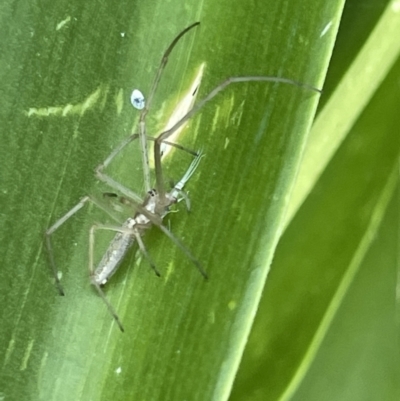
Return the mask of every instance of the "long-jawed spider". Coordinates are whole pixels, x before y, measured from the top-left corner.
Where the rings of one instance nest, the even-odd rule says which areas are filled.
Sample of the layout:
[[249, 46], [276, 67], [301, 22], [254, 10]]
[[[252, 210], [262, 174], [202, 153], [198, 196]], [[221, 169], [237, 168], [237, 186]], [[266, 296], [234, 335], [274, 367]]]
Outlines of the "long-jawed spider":
[[[274, 82], [297, 86], [320, 93], [319, 89], [287, 78], [264, 76], [241, 76], [228, 78], [217, 86], [170, 128], [155, 137], [147, 136], [145, 121], [163, 71], [168, 61], [168, 57], [179, 40], [189, 31], [201, 23], [195, 22], [179, 33], [168, 47], [163, 56], [146, 102], [139, 91], [133, 92], [131, 99], [134, 106], [141, 111], [138, 126], [138, 132], [131, 135], [118, 145], [116, 149], [95, 169], [95, 175], [101, 181], [107, 184], [114, 190], [122, 194], [125, 202], [133, 206], [135, 213], [122, 224], [114, 225], [108, 225], [94, 224], [89, 230], [89, 269], [91, 282], [106, 305], [121, 331], [125, 330], [117, 313], [106, 297], [101, 287], [105, 285], [118, 268], [131, 246], [137, 241], [140, 250], [158, 275], [158, 271], [147, 251], [141, 237], [151, 226], [155, 225], [173, 241], [193, 263], [206, 280], [207, 275], [201, 264], [173, 233], [161, 223], [169, 210], [169, 207], [178, 201], [179, 196], [186, 197], [183, 192], [183, 188], [198, 166], [202, 156], [202, 152], [194, 152], [178, 144], [169, 142], [168, 138], [197, 113], [201, 110], [203, 106], [232, 83], [248, 82], [252, 81], [263, 82]], [[130, 143], [136, 139], [140, 141], [142, 156], [144, 184], [147, 195], [144, 199], [106, 174], [104, 170], [119, 153]], [[194, 154], [194, 159], [180, 181], [168, 192], [165, 188], [161, 159], [162, 155], [161, 148], [162, 143]], [[57, 287], [61, 295], [65, 295], [58, 276], [51, 239], [52, 234], [87, 203], [91, 202], [114, 217], [94, 198], [90, 196], [85, 196], [71, 209], [45, 231], [45, 240]], [[116, 232], [99, 264], [94, 268], [94, 239], [96, 230], [107, 230]], [[147, 144], [151, 140], [154, 144], [155, 188], [151, 187], [150, 171]]]

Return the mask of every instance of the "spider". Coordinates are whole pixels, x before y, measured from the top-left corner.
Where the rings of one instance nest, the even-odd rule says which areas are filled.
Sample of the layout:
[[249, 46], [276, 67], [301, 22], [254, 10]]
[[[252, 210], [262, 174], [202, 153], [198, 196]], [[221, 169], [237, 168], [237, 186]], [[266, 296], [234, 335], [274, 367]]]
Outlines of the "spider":
[[[173, 40], [164, 53], [157, 71], [148, 97], [146, 101], [140, 91], [134, 90], [131, 96], [131, 101], [134, 107], [141, 111], [138, 126], [138, 132], [131, 135], [119, 144], [105, 160], [95, 168], [95, 176], [114, 190], [123, 195], [122, 200], [133, 207], [134, 213], [122, 224], [93, 224], [89, 232], [89, 264], [90, 280], [110, 312], [122, 332], [124, 328], [118, 314], [106, 297], [102, 289], [118, 268], [129, 250], [135, 242], [157, 275], [160, 275], [142, 240], [144, 233], [154, 225], [167, 235], [183, 252], [193, 263], [203, 277], [207, 280], [207, 273], [199, 262], [185, 246], [167, 227], [162, 224], [163, 218], [168, 214], [170, 206], [177, 202], [181, 198], [186, 199], [188, 208], [189, 204], [183, 188], [197, 168], [203, 155], [201, 151], [196, 152], [168, 140], [180, 127], [201, 110], [204, 105], [212, 99], [229, 85], [235, 83], [255, 81], [262, 82], [274, 82], [293, 85], [317, 92], [322, 92], [314, 87], [286, 78], [266, 76], [241, 76], [228, 78], [217, 86], [171, 127], [155, 137], [148, 136], [146, 132], [146, 117], [149, 111], [163, 71], [167, 63], [170, 53], [181, 38], [188, 32], [201, 23], [195, 22], [179, 33]], [[142, 156], [144, 185], [146, 193], [144, 199], [106, 174], [104, 170], [121, 151], [130, 143], [136, 139], [140, 141]], [[181, 179], [171, 190], [167, 191], [164, 184], [163, 169], [161, 161], [162, 154], [161, 147], [163, 143], [186, 151], [193, 155], [194, 159]], [[60, 294], [64, 294], [57, 272], [51, 238], [55, 231], [84, 206], [89, 201], [115, 218], [104, 206], [93, 197], [88, 195], [82, 198], [78, 203], [46, 230], [45, 235], [45, 241], [56, 283]], [[97, 267], [94, 267], [94, 239], [96, 230], [107, 230], [116, 232]], [[147, 147], [148, 141], [154, 141], [155, 188], [151, 186], [149, 161]], [[108, 193], [107, 196], [118, 196], [113, 193]]]

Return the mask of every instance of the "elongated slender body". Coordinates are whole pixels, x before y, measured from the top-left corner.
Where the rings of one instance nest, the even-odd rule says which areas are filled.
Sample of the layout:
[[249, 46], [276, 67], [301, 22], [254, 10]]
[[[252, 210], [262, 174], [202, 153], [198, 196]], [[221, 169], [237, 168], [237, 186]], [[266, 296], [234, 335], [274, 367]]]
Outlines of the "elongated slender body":
[[200, 152], [193, 161], [180, 181], [174, 187], [170, 192], [166, 193], [162, 201], [155, 189], [150, 190], [144, 202], [140, 207], [141, 211], [137, 212], [133, 218], [128, 218], [120, 228], [110, 243], [103, 257], [91, 276], [92, 283], [96, 285], [105, 285], [121, 264], [125, 256], [135, 241], [138, 240], [140, 245], [140, 237], [152, 226], [152, 222], [149, 218], [149, 214], [153, 217], [159, 217], [161, 222], [164, 217], [168, 214], [170, 206], [178, 201], [178, 197], [184, 186], [191, 176], [197, 167], [202, 156]]
[[[101, 285], [105, 285], [118, 268], [129, 250], [135, 241], [135, 236], [130, 233], [119, 232], [114, 237], [110, 243], [98, 266], [91, 277], [92, 282]], [[121, 228], [125, 228], [129, 230], [134, 230], [137, 223], [134, 218], [128, 218]]]

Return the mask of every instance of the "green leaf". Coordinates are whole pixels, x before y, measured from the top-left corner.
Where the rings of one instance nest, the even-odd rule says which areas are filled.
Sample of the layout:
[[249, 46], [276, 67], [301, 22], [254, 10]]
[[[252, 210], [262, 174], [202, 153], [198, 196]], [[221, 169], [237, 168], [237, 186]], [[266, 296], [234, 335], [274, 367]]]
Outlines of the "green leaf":
[[367, 40], [350, 66], [319, 114], [311, 130], [304, 156], [289, 207], [288, 216], [289, 221], [308, 194], [349, 132], [396, 61], [400, 53], [400, 43], [397, 39], [400, 34], [400, 16], [397, 3], [389, 3]]
[[[227, 400], [239, 365], [275, 249], [284, 225], [284, 217], [301, 156], [319, 97], [316, 93], [290, 85], [257, 83], [232, 85], [206, 106], [189, 125], [179, 142], [196, 149], [203, 148], [206, 156], [188, 186], [193, 212], [189, 215], [183, 210], [169, 216], [166, 223], [207, 269], [210, 279], [206, 283], [185, 256], [156, 229], [143, 238], [163, 277], [159, 280], [134, 250], [106, 288], [106, 294], [122, 319], [126, 332], [122, 335], [87, 279], [88, 230], [95, 221], [108, 221], [107, 217], [89, 206], [71, 219], [54, 234], [55, 255], [66, 297], [57, 296], [44, 247], [42, 233], [85, 195], [111, 191], [95, 180], [92, 170], [130, 133], [138, 113], [129, 104], [130, 91], [135, 87], [147, 94], [162, 54], [177, 33], [198, 19], [202, 26], [186, 36], [175, 49], [161, 81], [147, 126], [148, 132], [157, 133], [202, 64], [207, 64], [199, 96], [203, 96], [230, 75], [265, 75], [285, 77], [319, 87], [323, 83], [340, 18], [342, 3], [265, 2], [261, 5], [240, 2], [134, 3], [125, 0], [117, 2], [3, 3], [1, 15], [10, 40], [4, 43], [2, 76], [5, 97], [0, 116], [3, 129], [1, 203], [3, 265], [0, 282], [3, 299], [0, 334], [2, 343], [0, 391], [4, 399], [110, 400]], [[109, 170], [112, 177], [141, 192], [140, 151], [133, 143]], [[165, 163], [166, 178], [179, 179], [190, 162], [190, 157], [177, 151]], [[96, 258], [100, 258], [109, 237], [105, 234], [96, 241]]]
[[[390, 27], [399, 30], [397, 2], [389, 2], [383, 14], [376, 8], [365, 8], [360, 15], [359, 2], [350, 2], [347, 6], [330, 70], [332, 75], [327, 78], [328, 82], [339, 81], [333, 93], [329, 92], [310, 134], [310, 145], [306, 150], [290, 206], [287, 229], [281, 239], [230, 400], [358, 400], [399, 400], [398, 333], [398, 309], [396, 305], [396, 287], [398, 272], [399, 217], [398, 200], [398, 161], [400, 146], [397, 84], [400, 71], [399, 50]], [[354, 38], [361, 36], [357, 29], [368, 21], [374, 20], [369, 29], [366, 42], [358, 53]], [[353, 45], [354, 64], [343, 66], [347, 51]], [[390, 46], [394, 54], [380, 58], [377, 64], [376, 54]]]

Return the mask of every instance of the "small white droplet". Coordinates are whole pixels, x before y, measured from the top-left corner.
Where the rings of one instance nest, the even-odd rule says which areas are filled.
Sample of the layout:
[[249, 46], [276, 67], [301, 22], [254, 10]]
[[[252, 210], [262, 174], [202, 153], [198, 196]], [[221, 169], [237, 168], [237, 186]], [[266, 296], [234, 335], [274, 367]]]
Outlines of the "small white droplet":
[[131, 103], [136, 109], [141, 110], [145, 107], [145, 100], [144, 96], [139, 90], [135, 89], [134, 89], [131, 95]]
[[120, 374], [122, 372], [122, 368], [120, 367], [119, 367], [114, 371], [118, 374]]

